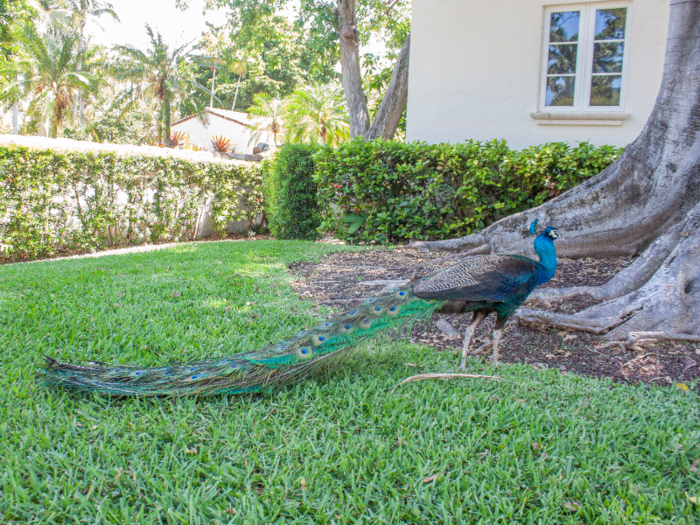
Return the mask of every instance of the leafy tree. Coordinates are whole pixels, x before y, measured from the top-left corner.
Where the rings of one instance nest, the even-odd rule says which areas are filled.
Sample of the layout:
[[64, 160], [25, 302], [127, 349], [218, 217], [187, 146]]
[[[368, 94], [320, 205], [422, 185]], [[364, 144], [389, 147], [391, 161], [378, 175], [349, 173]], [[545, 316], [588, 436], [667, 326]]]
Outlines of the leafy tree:
[[77, 71], [78, 43], [78, 34], [59, 31], [40, 34], [32, 24], [26, 22], [20, 30], [23, 45], [24, 57], [15, 64], [11, 74], [20, 75], [20, 80], [9, 85], [6, 90], [18, 87], [24, 88], [30, 99], [28, 113], [40, 119], [39, 126], [42, 130], [44, 121], [48, 121], [50, 137], [56, 137], [59, 129], [76, 93], [81, 89], [93, 89], [94, 79], [87, 73]]
[[171, 113], [173, 104], [177, 99], [187, 98], [196, 105], [197, 111], [204, 111], [204, 106], [197, 97], [190, 97], [193, 93], [209, 94], [209, 90], [194, 79], [190, 54], [192, 50], [185, 44], [171, 51], [158, 32], [154, 33], [150, 26], [146, 24], [146, 30], [150, 38], [150, 48], [144, 52], [130, 45], [114, 46], [123, 59], [113, 67], [118, 80], [131, 83], [122, 94], [122, 100], [133, 102], [141, 98], [142, 89], [160, 102], [160, 126], [159, 140], [165, 140], [166, 145], [171, 146]]
[[334, 146], [350, 138], [350, 132], [343, 97], [342, 89], [339, 85], [328, 84], [324, 85], [316, 84], [295, 90], [285, 106], [286, 135], [289, 142], [308, 142]]
[[[393, 136], [406, 106], [407, 93], [410, 14], [409, 2], [397, 0], [301, 0], [299, 12], [294, 28], [296, 32], [296, 42], [300, 47], [297, 61], [302, 71], [298, 84], [325, 83], [338, 78], [335, 69], [340, 56], [342, 74], [342, 81], [347, 101], [352, 136], [363, 135], [369, 138]], [[228, 8], [233, 40], [254, 49], [269, 30], [269, 23], [279, 9], [290, 6], [292, 0], [211, 0], [211, 6]], [[370, 128], [370, 115], [360, 67], [360, 46], [374, 37], [382, 38], [390, 51], [390, 57], [396, 57], [395, 68], [380, 67], [377, 73], [381, 77], [371, 84], [386, 93], [376, 110], [373, 124]], [[285, 82], [285, 87], [297, 87], [291, 82]], [[280, 96], [286, 96], [288, 92], [283, 91]]]
[[253, 121], [253, 130], [249, 143], [257, 142], [266, 134], [272, 134], [275, 146], [278, 145], [279, 141], [283, 136], [284, 120], [283, 121], [284, 105], [283, 100], [277, 99], [273, 99], [265, 94], [259, 94], [254, 97], [254, 104], [249, 107], [248, 111]]
[[[84, 56], [86, 49], [86, 40], [84, 32], [85, 26], [88, 20], [93, 20], [105, 15], [110, 15], [114, 20], [120, 21], [111, 4], [97, 0], [71, 0], [71, 4], [74, 22], [79, 28], [79, 33], [77, 71], [82, 71]], [[74, 108], [73, 121], [78, 120], [82, 127], [84, 124], [84, 104], [82, 90], [78, 95]]]

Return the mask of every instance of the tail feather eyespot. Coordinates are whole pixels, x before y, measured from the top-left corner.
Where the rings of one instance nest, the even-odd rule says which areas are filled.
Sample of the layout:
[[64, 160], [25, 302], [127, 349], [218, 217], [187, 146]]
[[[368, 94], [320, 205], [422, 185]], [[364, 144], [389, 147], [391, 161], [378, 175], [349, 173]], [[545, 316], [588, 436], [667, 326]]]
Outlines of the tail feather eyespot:
[[297, 350], [297, 357], [301, 358], [302, 359], [306, 359], [312, 356], [312, 352], [310, 348], [306, 347], [302, 347]]
[[317, 335], [312, 338], [312, 339], [315, 345], [319, 346], [320, 345], [324, 344], [327, 340], [327, 338], [325, 336], [321, 335]]
[[393, 316], [398, 315], [399, 311], [399, 308], [395, 306], [392, 306], [387, 309], [387, 314], [391, 316]]
[[372, 325], [372, 319], [366, 318], [367, 319], [363, 319], [360, 323], [360, 327], [364, 329], [370, 328]]

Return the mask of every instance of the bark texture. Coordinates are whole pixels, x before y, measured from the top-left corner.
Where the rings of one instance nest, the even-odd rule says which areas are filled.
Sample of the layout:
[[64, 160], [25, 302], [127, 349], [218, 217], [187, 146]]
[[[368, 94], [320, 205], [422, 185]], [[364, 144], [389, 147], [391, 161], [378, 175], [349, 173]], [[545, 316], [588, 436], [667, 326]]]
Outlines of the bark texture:
[[350, 118], [350, 125], [351, 137], [362, 136], [369, 129], [370, 121], [366, 98], [363, 91], [360, 63], [360, 48], [359, 33], [356, 26], [356, 0], [340, 0], [338, 8], [338, 27], [341, 55], [342, 83], [346, 96]]
[[399, 123], [402, 114], [407, 104], [409, 63], [410, 33], [403, 44], [386, 93], [371, 125], [365, 136], [368, 141], [378, 138], [389, 140], [393, 138]]
[[558, 255], [572, 257], [600, 257], [642, 255], [605, 285], [598, 287], [579, 287], [561, 290], [536, 290], [531, 298], [562, 299], [583, 293], [605, 302], [572, 316], [522, 309], [515, 314], [521, 321], [582, 330], [606, 335], [607, 339], [635, 341], [653, 332], [660, 339], [692, 338], [700, 333], [700, 0], [671, 0], [669, 33], [661, 88], [651, 115], [640, 135], [614, 164], [597, 176], [541, 206], [501, 220], [479, 233], [455, 240], [419, 243], [419, 248], [460, 251], [466, 254], [501, 252], [532, 254], [532, 239], [527, 234], [527, 226], [537, 217], [542, 225], [556, 225], [562, 235], [557, 243]]
[[349, 112], [351, 137], [364, 136], [368, 141], [379, 137], [388, 140], [393, 138], [407, 101], [410, 42], [410, 35], [406, 38], [399, 55], [391, 80], [376, 116], [370, 127], [370, 120], [366, 97], [363, 90], [360, 63], [360, 44], [356, 21], [356, 0], [339, 0], [337, 12], [338, 28], [341, 55], [342, 81]]

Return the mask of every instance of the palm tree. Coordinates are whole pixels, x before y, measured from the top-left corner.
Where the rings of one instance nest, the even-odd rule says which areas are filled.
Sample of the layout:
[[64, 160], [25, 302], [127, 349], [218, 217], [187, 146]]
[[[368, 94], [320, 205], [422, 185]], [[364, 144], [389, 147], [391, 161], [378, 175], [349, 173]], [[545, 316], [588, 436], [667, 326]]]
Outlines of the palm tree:
[[315, 84], [295, 90], [288, 100], [285, 109], [286, 132], [288, 140], [292, 142], [313, 142], [335, 146], [350, 138], [350, 130], [346, 108], [341, 86], [331, 84]]
[[231, 43], [230, 38], [224, 34], [221, 28], [209, 32], [205, 36], [203, 46], [207, 53], [205, 60], [206, 64], [209, 66], [213, 73], [209, 107], [213, 107], [216, 82], [216, 76], [217, 70], [221, 65], [222, 61], [219, 57]]
[[[167, 146], [171, 146], [171, 132], [170, 128], [172, 104], [179, 98], [183, 98], [195, 91], [199, 91], [208, 94], [208, 89], [195, 81], [188, 59], [191, 51], [187, 45], [180, 46], [171, 52], [158, 32], [154, 33], [147, 23], [146, 29], [151, 41], [151, 47], [146, 53], [130, 45], [115, 46], [115, 50], [119, 51], [124, 60], [113, 67], [116, 79], [131, 83], [120, 99], [133, 101], [137, 99], [143, 87], [161, 103], [161, 126], [159, 140], [164, 137]], [[188, 97], [198, 112], [205, 110], [196, 97]]]
[[253, 122], [251, 138], [248, 143], [256, 142], [266, 133], [273, 135], [274, 145], [278, 146], [278, 137], [283, 136], [283, 120], [284, 102], [278, 99], [272, 99], [266, 94], [257, 94], [253, 99], [253, 103], [248, 110], [249, 116]]
[[[120, 20], [110, 3], [104, 2], [97, 0], [72, 0], [72, 8], [74, 15], [74, 20], [79, 28], [79, 34], [77, 71], [80, 72], [82, 69], [86, 43], [84, 32], [85, 26], [89, 19], [96, 19], [105, 14], [110, 16], [115, 20], [120, 22]], [[77, 102], [74, 106], [73, 120], [74, 124], [79, 111], [79, 125], [84, 126], [84, 97], [82, 89], [78, 96]]]
[[241, 80], [241, 78], [245, 78], [247, 76], [250, 64], [248, 58], [237, 58], [233, 63], [231, 70], [234, 74], [238, 74], [238, 79], [233, 103], [232, 108], [232, 112], [235, 108], [236, 102]]
[[76, 92], [81, 89], [91, 89], [94, 83], [93, 77], [86, 73], [77, 71], [78, 37], [75, 33], [53, 32], [39, 33], [33, 24], [27, 23], [21, 29], [24, 56], [14, 64], [14, 73], [20, 79], [4, 88], [4, 92], [21, 88], [30, 98], [28, 113], [38, 115], [40, 119], [40, 128], [43, 134], [45, 121], [49, 126], [49, 136], [56, 137], [60, 126]]

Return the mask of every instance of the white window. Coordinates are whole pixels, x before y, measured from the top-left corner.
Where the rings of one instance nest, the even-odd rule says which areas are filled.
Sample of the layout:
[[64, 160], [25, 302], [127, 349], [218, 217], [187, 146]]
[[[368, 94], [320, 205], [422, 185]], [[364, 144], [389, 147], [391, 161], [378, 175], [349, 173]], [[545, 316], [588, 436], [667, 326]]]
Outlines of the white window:
[[545, 13], [545, 25], [542, 81], [540, 101], [541, 112], [589, 112], [624, 111], [629, 32], [630, 8], [629, 3], [590, 3], [546, 8]]

